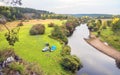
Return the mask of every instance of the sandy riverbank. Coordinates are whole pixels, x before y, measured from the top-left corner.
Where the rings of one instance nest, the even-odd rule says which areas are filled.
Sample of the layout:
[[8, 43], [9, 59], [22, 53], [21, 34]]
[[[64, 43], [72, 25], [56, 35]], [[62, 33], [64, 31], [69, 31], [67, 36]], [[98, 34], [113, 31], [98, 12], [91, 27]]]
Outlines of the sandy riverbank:
[[120, 52], [113, 48], [103, 42], [98, 38], [91, 38], [86, 40], [90, 45], [94, 47], [98, 50], [107, 55], [115, 59], [115, 60], [119, 59], [120, 61]]

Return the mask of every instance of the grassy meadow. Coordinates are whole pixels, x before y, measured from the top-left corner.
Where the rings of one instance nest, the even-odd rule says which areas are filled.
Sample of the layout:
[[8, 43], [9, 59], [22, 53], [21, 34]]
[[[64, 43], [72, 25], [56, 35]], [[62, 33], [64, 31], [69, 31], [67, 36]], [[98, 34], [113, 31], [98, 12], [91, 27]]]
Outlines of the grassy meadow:
[[[69, 75], [71, 74], [67, 72], [63, 70], [63, 69], [60, 64], [60, 62], [61, 58], [62, 58], [60, 54], [62, 47], [62, 45], [57, 41], [48, 37], [51, 33], [51, 30], [54, 28], [48, 27], [48, 24], [52, 22], [58, 25], [63, 25], [61, 24], [65, 22], [65, 20], [58, 20], [54, 19], [52, 20], [49, 19], [45, 20], [31, 20], [27, 22], [23, 22], [24, 26], [21, 26], [19, 34], [19, 42], [16, 42], [14, 47], [11, 48], [14, 48], [15, 53], [20, 56], [23, 60], [30, 62], [33, 62], [39, 64], [42, 69], [45, 73], [45, 75]], [[30, 28], [35, 24], [39, 24], [40, 23], [44, 24], [46, 29], [45, 30], [45, 34], [43, 35], [31, 36], [29, 33]], [[0, 27], [2, 31], [0, 31], [0, 50], [11, 47], [5, 39], [4, 33], [5, 34], [7, 32], [4, 27], [0, 26], [2, 27]], [[51, 45], [56, 45], [58, 49], [53, 52], [42, 52], [42, 50], [45, 46], [45, 42], [46, 44], [47, 42]], [[14, 21], [16, 22], [11, 22], [7, 23], [7, 25], [10, 29], [15, 27], [19, 22], [20, 21]]]

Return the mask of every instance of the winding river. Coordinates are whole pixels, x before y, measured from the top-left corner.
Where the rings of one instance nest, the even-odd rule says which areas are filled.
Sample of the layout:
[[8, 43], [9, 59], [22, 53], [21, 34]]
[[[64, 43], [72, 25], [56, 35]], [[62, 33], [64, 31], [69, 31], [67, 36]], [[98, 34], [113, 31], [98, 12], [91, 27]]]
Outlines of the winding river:
[[89, 34], [89, 32], [88, 28], [86, 24], [81, 24], [80, 26], [76, 27], [76, 29], [71, 37], [68, 38], [69, 42], [68, 44], [70, 45], [72, 50], [71, 53], [74, 55], [78, 56], [80, 59], [83, 66], [84, 67], [80, 69], [77, 73], [77, 75], [120, 75], [120, 69], [118, 69], [116, 65], [115, 60], [108, 56], [100, 52], [88, 44], [84, 39], [84, 38], [88, 38]]

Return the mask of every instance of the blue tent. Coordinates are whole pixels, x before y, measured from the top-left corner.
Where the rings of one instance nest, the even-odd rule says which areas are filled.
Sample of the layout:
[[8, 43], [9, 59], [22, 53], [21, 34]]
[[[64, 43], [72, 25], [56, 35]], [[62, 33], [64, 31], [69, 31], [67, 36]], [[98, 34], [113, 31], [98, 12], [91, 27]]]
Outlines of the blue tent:
[[52, 46], [51, 47], [51, 51], [52, 51], [56, 50], [56, 46], [54, 45]]

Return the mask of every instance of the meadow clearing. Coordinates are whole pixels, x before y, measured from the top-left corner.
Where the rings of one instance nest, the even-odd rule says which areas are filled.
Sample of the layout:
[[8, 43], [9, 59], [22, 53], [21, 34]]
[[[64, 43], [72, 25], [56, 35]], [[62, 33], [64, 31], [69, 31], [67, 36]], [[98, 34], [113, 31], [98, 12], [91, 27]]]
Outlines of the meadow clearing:
[[[0, 50], [2, 50], [8, 48], [14, 48], [15, 53], [19, 56], [24, 60], [28, 62], [33, 62], [39, 64], [39, 65], [42, 69], [44, 71], [45, 75], [70, 75], [70, 73], [65, 71], [65, 69], [64, 71], [60, 64], [60, 61], [62, 57], [60, 54], [62, 47], [62, 45], [57, 41], [47, 36], [51, 34], [51, 30], [54, 28], [48, 27], [48, 24], [52, 22], [56, 24], [57, 25], [62, 25], [66, 20], [49, 19], [45, 20], [41, 20], [37, 19], [39, 20], [30, 20], [27, 22], [23, 22], [23, 24], [25, 25], [21, 26], [19, 33], [19, 42], [16, 42], [14, 47], [10, 46], [9, 45], [5, 38], [4, 34], [7, 32], [5, 28], [1, 25], [0, 30], [1, 28], [0, 35]], [[45, 34], [41, 35], [39, 35], [31, 36], [29, 33], [30, 28], [34, 25], [36, 24], [40, 24], [40, 23], [44, 24], [46, 29], [45, 30]], [[57, 50], [56, 50], [53, 52], [42, 52], [43, 47], [44, 49], [45, 43], [50, 43], [48, 44], [57, 46]], [[13, 22], [8, 22], [6, 25], [11, 29], [17, 26], [17, 24], [21, 21], [15, 21]]]

